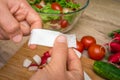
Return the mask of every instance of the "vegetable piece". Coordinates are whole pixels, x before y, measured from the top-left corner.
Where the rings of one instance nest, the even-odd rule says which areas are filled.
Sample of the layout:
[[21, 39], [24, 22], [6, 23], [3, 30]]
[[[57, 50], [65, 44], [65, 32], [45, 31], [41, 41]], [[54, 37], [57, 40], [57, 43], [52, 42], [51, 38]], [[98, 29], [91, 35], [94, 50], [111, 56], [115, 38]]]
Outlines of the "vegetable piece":
[[120, 52], [120, 43], [116, 42], [110, 42], [109, 44], [109, 48], [112, 53], [115, 53]]
[[30, 66], [32, 62], [31, 60], [27, 59], [26, 58], [23, 62], [23, 67], [27, 67], [26, 68]]
[[81, 41], [83, 44], [86, 50], [87, 49], [88, 49], [91, 44], [96, 44], [96, 41], [94, 37], [90, 36], [83, 36], [81, 40]]
[[77, 48], [76, 48], [78, 51], [82, 53], [85, 48], [84, 47], [83, 43], [81, 41], [77, 41]]
[[43, 65], [46, 64], [47, 60], [48, 57], [44, 56], [42, 56], [41, 59], [41, 64], [39, 65]]
[[88, 53], [89, 57], [95, 60], [100, 60], [104, 58], [105, 54], [105, 48], [98, 44], [92, 44], [88, 49]]
[[112, 63], [119, 63], [120, 61], [120, 52], [113, 54], [109, 56], [108, 61]]
[[41, 0], [39, 4], [40, 5], [43, 7], [45, 6], [45, 4], [44, 0]]
[[61, 28], [66, 28], [68, 25], [68, 21], [64, 19], [65, 20], [61, 20], [60, 22]]
[[38, 64], [34, 63], [32, 63], [32, 65], [31, 63], [29, 67], [32, 66], [40, 66]]
[[63, 8], [63, 13], [67, 13], [72, 12], [74, 11], [69, 8]]
[[108, 36], [114, 38], [117, 32], [117, 34], [120, 34], [120, 29], [116, 30], [108, 34]]
[[48, 57], [50, 57], [49, 51], [46, 51], [43, 56]]
[[38, 66], [31, 66], [27, 69], [30, 71], [34, 71], [38, 70]]
[[55, 2], [51, 4], [51, 8], [54, 10], [58, 10], [62, 12], [62, 8], [59, 3]]
[[34, 57], [33, 55], [33, 59], [39, 66], [41, 63], [41, 57], [37, 55], [35, 55]]
[[40, 9], [42, 8], [42, 6], [38, 4], [35, 5], [35, 6]]
[[119, 69], [115, 66], [109, 63], [101, 61], [95, 61], [93, 67], [94, 71], [99, 75], [107, 79], [108, 80], [120, 80], [120, 69]]
[[51, 57], [48, 57], [47, 60], [47, 64], [51, 61]]

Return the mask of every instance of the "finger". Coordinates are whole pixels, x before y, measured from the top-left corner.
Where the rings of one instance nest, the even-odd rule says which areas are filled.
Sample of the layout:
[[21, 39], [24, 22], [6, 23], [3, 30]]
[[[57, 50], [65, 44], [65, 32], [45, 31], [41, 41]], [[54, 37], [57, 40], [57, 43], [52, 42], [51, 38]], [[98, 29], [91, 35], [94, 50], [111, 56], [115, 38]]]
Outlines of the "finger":
[[[42, 28], [42, 22], [40, 17], [38, 13], [34, 10], [33, 9], [28, 3], [26, 0], [22, 0], [24, 1], [21, 1], [21, 6], [20, 4], [19, 8], [15, 14], [14, 14], [17, 20], [22, 21], [22, 20], [26, 20], [29, 24], [31, 26], [31, 30], [35, 28]], [[11, 13], [12, 11], [12, 13], [16, 11], [12, 10]]]
[[30, 28], [29, 24], [25, 21], [21, 21], [20, 23], [20, 27], [22, 32], [24, 36], [26, 36], [30, 34]]
[[34, 10], [33, 9], [29, 4], [28, 6], [28, 10], [29, 10], [26, 17], [27, 22], [31, 25], [31, 30], [34, 29], [38, 28], [42, 28], [42, 21], [38, 13]]
[[80, 60], [73, 50], [74, 49], [69, 49], [68, 60], [68, 70], [71, 71], [80, 71], [78, 72], [83, 73], [82, 68], [82, 66]]
[[55, 41], [53, 49], [52, 48], [52, 53], [51, 57], [52, 57], [50, 64], [54, 66], [55, 68], [55, 66], [59, 69], [63, 69], [61, 70], [66, 69], [66, 64], [68, 51], [67, 42], [67, 40], [65, 36], [58, 36]]
[[20, 42], [22, 39], [22, 32], [20, 30], [20, 26], [16, 19], [15, 19], [9, 11], [7, 7], [1, 4], [2, 5], [0, 6], [5, 8], [0, 8], [1, 11], [0, 12], [2, 11], [2, 14], [0, 14], [0, 23], [2, 27], [2, 29], [6, 32], [10, 39], [11, 39], [16, 42]]

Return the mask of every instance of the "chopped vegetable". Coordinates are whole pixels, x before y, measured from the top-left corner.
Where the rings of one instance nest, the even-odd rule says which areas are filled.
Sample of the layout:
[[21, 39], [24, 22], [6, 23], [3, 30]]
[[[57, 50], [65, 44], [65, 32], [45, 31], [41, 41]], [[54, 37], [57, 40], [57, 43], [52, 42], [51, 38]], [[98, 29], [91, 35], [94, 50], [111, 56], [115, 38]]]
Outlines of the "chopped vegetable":
[[50, 57], [49, 51], [46, 51], [43, 55], [43, 56]]
[[27, 69], [30, 71], [34, 71], [38, 70], [38, 66], [31, 66]]
[[35, 55], [34, 57], [33, 55], [33, 59], [39, 66], [41, 63], [41, 57], [37, 55]]
[[56, 2], [55, 2], [51, 4], [51, 8], [54, 10], [58, 10], [62, 12], [63, 9], [62, 8], [60, 4]]
[[47, 60], [47, 64], [51, 61], [51, 57], [48, 57]]
[[48, 63], [47, 62], [47, 58], [49, 57], [43, 56], [41, 58], [42, 62], [41, 60], [41, 65]]
[[32, 62], [31, 60], [27, 59], [25, 59], [23, 63], [23, 67], [27, 67], [26, 68], [30, 66]]
[[69, 24], [67, 20], [63, 19], [64, 20], [60, 20], [61, 29], [62, 28], [66, 28], [68, 25]]

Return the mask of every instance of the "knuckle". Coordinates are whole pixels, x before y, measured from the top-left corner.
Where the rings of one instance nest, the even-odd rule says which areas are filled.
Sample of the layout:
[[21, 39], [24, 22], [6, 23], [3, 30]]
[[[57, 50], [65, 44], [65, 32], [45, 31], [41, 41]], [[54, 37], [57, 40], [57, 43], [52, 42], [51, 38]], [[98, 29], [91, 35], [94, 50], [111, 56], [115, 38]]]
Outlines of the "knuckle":
[[19, 27], [19, 24], [14, 24], [10, 26], [6, 29], [7, 34], [8, 33], [10, 33], [10, 34], [15, 32], [18, 31]]

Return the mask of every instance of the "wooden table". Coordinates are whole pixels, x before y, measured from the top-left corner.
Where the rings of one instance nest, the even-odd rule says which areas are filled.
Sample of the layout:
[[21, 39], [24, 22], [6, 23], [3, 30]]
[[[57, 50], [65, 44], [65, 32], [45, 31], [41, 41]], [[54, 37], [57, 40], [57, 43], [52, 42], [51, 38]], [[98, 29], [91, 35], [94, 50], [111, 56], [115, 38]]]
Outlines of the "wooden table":
[[[110, 38], [108, 37], [108, 33], [114, 30], [119, 29], [120, 29], [120, 5], [120, 0], [90, 0], [90, 3], [88, 7], [73, 29], [72, 30], [68, 32], [68, 34], [73, 33], [77, 35], [77, 39], [81, 39], [82, 36], [86, 35], [90, 35], [95, 37], [97, 41], [98, 44], [103, 44], [110, 41]], [[28, 78], [34, 73], [32, 72], [27, 71], [27, 69], [22, 67], [23, 60], [27, 57], [30, 58], [34, 55], [36, 54], [41, 55], [44, 51], [48, 50], [48, 48], [40, 46], [35, 50], [33, 51], [28, 49], [27, 45], [25, 43], [24, 46], [19, 49], [13, 57], [9, 59], [5, 66], [0, 70], [0, 80], [28, 80]], [[84, 69], [92, 79], [93, 80], [103, 80], [103, 79], [95, 74], [92, 69], [92, 65], [94, 61], [88, 58], [84, 57], [81, 59], [82, 63]], [[6, 52], [8, 50], [9, 48], [6, 48]], [[84, 52], [85, 55], [88, 55], [86, 54], [88, 53]], [[11, 45], [10, 46], [11, 48]]]

